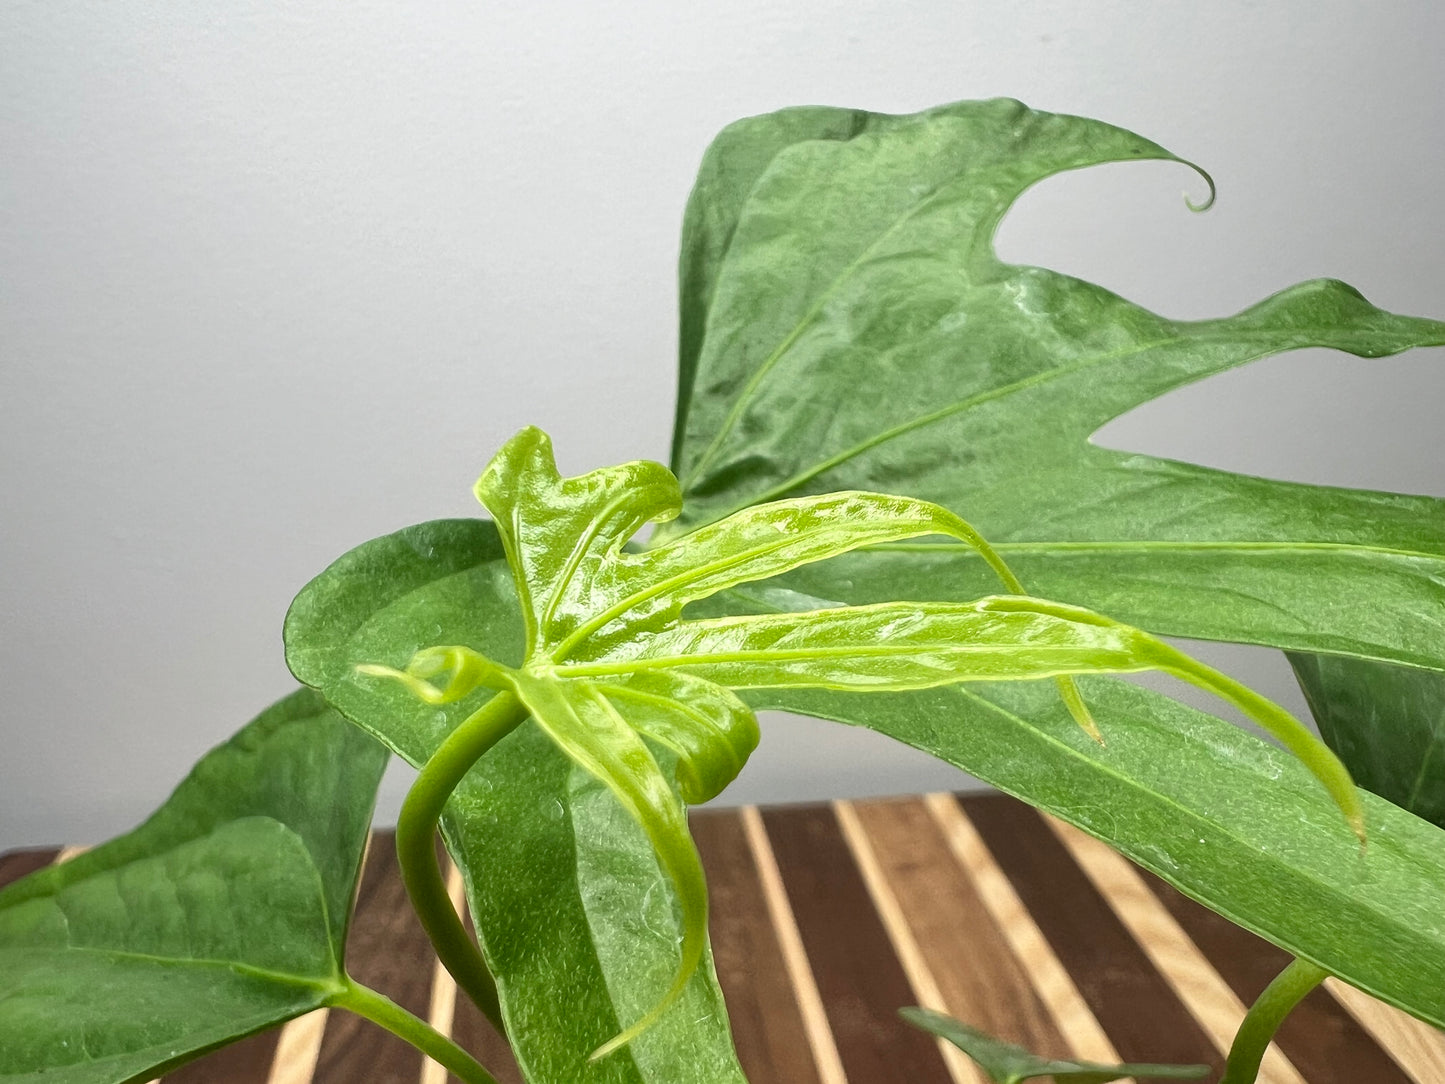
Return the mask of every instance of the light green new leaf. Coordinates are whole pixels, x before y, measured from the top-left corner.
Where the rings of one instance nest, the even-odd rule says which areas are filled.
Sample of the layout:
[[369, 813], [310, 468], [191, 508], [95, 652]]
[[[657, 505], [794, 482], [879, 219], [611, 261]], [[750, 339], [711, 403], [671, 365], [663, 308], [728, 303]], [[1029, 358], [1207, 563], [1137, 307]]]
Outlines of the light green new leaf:
[[[1385, 314], [1338, 281], [1303, 282], [1234, 317], [1191, 322], [1164, 319], [1091, 284], [1043, 269], [1004, 264], [991, 248], [996, 225], [1024, 189], [1055, 173], [1104, 162], [1175, 157], [1154, 143], [1097, 121], [1033, 112], [1012, 101], [965, 103], [902, 117], [823, 109], [788, 111], [740, 122], [726, 130], [705, 159], [684, 227], [682, 375], [674, 464], [684, 484], [686, 512], [662, 532], [668, 538], [754, 502], [838, 489], [875, 489], [926, 498], [963, 514], [990, 539], [1034, 594], [1083, 605], [1156, 633], [1349, 654], [1445, 669], [1445, 501], [1281, 483], [1097, 448], [1088, 437], [1107, 421], [1179, 385], [1281, 351], [1322, 345], [1373, 357], [1445, 341], [1445, 323]], [[799, 590], [855, 604], [910, 597], [962, 601], [988, 592], [987, 576], [974, 552], [955, 545], [909, 544], [906, 552], [858, 554], [794, 576]]]
[[1183, 1079], [1196, 1079], [1209, 1074], [1209, 1067], [1204, 1065], [1125, 1064], [1112, 1066], [1094, 1063], [1042, 1058], [1017, 1045], [998, 1039], [937, 1011], [914, 1007], [900, 1009], [901, 1017], [912, 1025], [952, 1043], [982, 1067], [995, 1084], [1018, 1084], [1022, 1081], [1045, 1076], [1051, 1077], [1059, 1084], [1105, 1084], [1125, 1077]]
[[621, 548], [647, 521], [665, 523], [676, 517], [683, 504], [675, 477], [659, 463], [633, 462], [563, 479], [558, 471], [548, 436], [530, 426], [509, 440], [484, 470], [475, 493], [495, 519], [522, 598], [529, 657], [590, 658], [611, 643], [675, 623], [685, 605], [737, 584], [775, 576], [802, 565], [867, 546], [936, 534], [952, 537], [979, 554], [1006, 588], [1022, 593], [1017, 581], [980, 536], [965, 521], [938, 506], [910, 498], [860, 492], [835, 493], [748, 508], [679, 539], [634, 553]]
[[[503, 740], [474, 767], [451, 798], [443, 824], [448, 846], [465, 875], [467, 895], [519, 1063], [528, 1081], [593, 1084], [741, 1084], [720, 990], [706, 953], [673, 1010], [621, 1051], [593, 1062], [588, 1055], [654, 1008], [679, 973], [684, 922], [649, 837], [601, 780], [577, 765], [537, 726], [525, 725]], [[403, 668], [414, 653], [433, 644], [477, 645], [499, 664], [519, 668], [526, 654], [525, 627], [504, 546], [493, 525], [480, 520], [430, 522], [364, 544], [338, 560], [300, 593], [287, 617], [287, 660], [300, 679], [322, 690], [330, 702], [419, 767], [477, 704], [474, 696], [431, 706], [400, 685], [357, 674], [357, 666], [381, 662]], [[744, 728], [719, 720], [718, 744], [701, 759], [735, 760], [750, 745]], [[637, 729], [656, 726], [656, 705], [647, 704], [629, 714]], [[666, 769], [671, 763], [666, 739], [657, 754]], [[715, 787], [710, 767], [693, 767]]]
[[1026, 597], [983, 598], [968, 604], [896, 603], [686, 621], [614, 656], [567, 668], [569, 672], [589, 678], [616, 672], [685, 672], [734, 689], [816, 688], [870, 692], [926, 689], [966, 681], [1035, 680], [1060, 674], [1163, 672], [1218, 695], [1258, 721], [1317, 775], [1363, 842], [1365, 831], [1353, 783], [1343, 765], [1297, 720], [1265, 698], [1146, 633], [1083, 609]]
[[147, 1079], [211, 1049], [326, 1004], [341, 990], [344, 942], [372, 806], [387, 756], [385, 750], [306, 690], [281, 701], [203, 759], [164, 805], [139, 828], [60, 865], [50, 867], [0, 891], [0, 1081], [10, 1084], [104, 1084]]

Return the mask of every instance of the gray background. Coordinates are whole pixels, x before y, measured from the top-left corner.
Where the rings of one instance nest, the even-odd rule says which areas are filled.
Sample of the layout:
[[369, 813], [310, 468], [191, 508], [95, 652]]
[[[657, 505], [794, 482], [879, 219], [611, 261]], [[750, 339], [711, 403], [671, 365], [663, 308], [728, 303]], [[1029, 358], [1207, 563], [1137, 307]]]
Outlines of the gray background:
[[[713, 133], [733, 118], [792, 104], [827, 103], [903, 112], [965, 97], [1018, 96], [1036, 107], [1093, 115], [1134, 129], [1211, 168], [1222, 188], [1215, 211], [1191, 216], [1179, 196], [1199, 187], [1183, 168], [1141, 163], [1058, 178], [1027, 195], [1001, 231], [1002, 254], [1089, 277], [1171, 316], [1224, 315], [1298, 279], [1334, 274], [1395, 310], [1445, 314], [1445, 123], [1439, 49], [1445, 23], [1439, 3], [885, 3], [838, 0], [723, 3], [264, 3], [244, 0], [123, 3], [3, 0], [0, 24], [0, 844], [94, 839], [124, 829], [152, 807], [200, 754], [293, 685], [281, 658], [280, 618], [296, 589], [359, 541], [421, 519], [473, 514], [469, 484], [499, 442], [526, 422], [553, 432], [564, 471], [666, 453], [673, 405], [674, 271], [679, 217], [697, 161]], [[1372, 363], [1314, 352], [1274, 359], [1169, 395], [1101, 430], [1101, 443], [1279, 477], [1444, 495], [1441, 350]], [[769, 718], [763, 746], [727, 801], [871, 793], [957, 785], [960, 775], [873, 735], [822, 724]], [[1207, 648], [1205, 655], [1298, 707], [1288, 674], [1274, 653]], [[382, 808], [392, 809], [406, 773], [393, 773]]]

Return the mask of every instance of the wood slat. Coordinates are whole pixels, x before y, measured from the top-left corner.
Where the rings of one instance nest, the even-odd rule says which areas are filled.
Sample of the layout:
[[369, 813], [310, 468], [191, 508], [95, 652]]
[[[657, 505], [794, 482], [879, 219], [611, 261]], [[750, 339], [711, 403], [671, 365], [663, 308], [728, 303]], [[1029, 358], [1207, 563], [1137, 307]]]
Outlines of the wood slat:
[[267, 1084], [280, 1035], [279, 1029], [272, 1029], [231, 1044], [168, 1074], [163, 1079], [166, 1084], [216, 1084], [219, 1080], [230, 1084]]
[[913, 993], [831, 810], [825, 807], [766, 810], [762, 817], [848, 1079], [856, 1084], [952, 1084], [951, 1077], [933, 1040], [901, 1022], [896, 1009], [913, 1001]]
[[808, 1032], [788, 970], [782, 943], [773, 921], [761, 874], [751, 848], [742, 812], [736, 810], [694, 813], [690, 823], [706, 872], [710, 895], [709, 924], [714, 962], [731, 1021], [740, 1064], [752, 1084], [821, 1084]]
[[1445, 1084], [1445, 1033], [1369, 995], [1331, 977], [1323, 985], [1364, 1029], [1389, 1051], [1418, 1084]]
[[957, 860], [940, 825], [921, 800], [855, 803], [854, 809], [906, 923], [926, 955], [943, 1003], [938, 1007], [965, 1022], [1045, 1056], [1065, 1058], [1074, 1054], [1011, 946], [981, 898], [972, 877]]
[[61, 848], [29, 848], [20, 850], [13, 850], [0, 855], [0, 889], [5, 886], [53, 863], [60, 852]]
[[[982, 1084], [977, 1068], [897, 1019], [898, 1006], [923, 1002], [1044, 1054], [1100, 1060], [1208, 1061], [1218, 1069], [1236, 1018], [1287, 961], [1286, 954], [1218, 917], [1092, 839], [1002, 796], [929, 797], [760, 810], [748, 808], [694, 814], [694, 832], [711, 887], [710, 928], [718, 976], [729, 1006], [741, 1063], [753, 1084]], [[439, 967], [401, 886], [391, 833], [378, 834], [365, 866], [348, 953], [351, 973], [457, 1039], [505, 1084], [523, 1084], [509, 1048]], [[1307, 999], [1283, 1027], [1264, 1084], [1445, 1084], [1445, 1034], [1333, 981]], [[209, 1055], [166, 1076], [164, 1084], [331, 1084], [362, 1080], [382, 1084], [448, 1084], [447, 1075], [404, 1042], [348, 1013], [322, 1010]], [[0, 855], [0, 887], [79, 850], [42, 848]], [[449, 887], [460, 901], [460, 880], [453, 872]]]
[[1080, 992], [978, 832], [951, 794], [930, 794], [923, 802], [942, 832], [952, 853], [971, 879], [983, 905], [1033, 983], [1039, 997], [1076, 1058], [1106, 1064], [1119, 1062], [1119, 1056]]
[[[1410, 1077], [1327, 991], [1321, 987], [1304, 999], [1279, 1028], [1275, 1042], [1311, 1084], [1352, 1084], [1360, 1080], [1375, 1084], [1412, 1084]], [[1139, 879], [1209, 959], [1243, 1004], [1251, 1004], [1289, 963], [1291, 955], [1239, 927], [1187, 897], [1152, 874], [1138, 870]]]
[[1121, 1057], [1128, 1062], [1208, 1063], [1216, 1073], [1222, 1072], [1224, 1058], [1106, 901], [1040, 817], [1031, 810], [1002, 804], [987, 797], [962, 797], [961, 804], [1108, 1035]]
[[[1062, 843], [1196, 1021], [1221, 1055], [1227, 1056], [1246, 1007], [1186, 933], [1146, 887], [1134, 866], [1110, 847], [1063, 822], [1045, 816], [1045, 822]], [[1273, 1043], [1265, 1051], [1258, 1074], [1258, 1084], [1307, 1084], [1295, 1067]]]
[[[835, 801], [833, 809], [844, 838], [914, 995], [913, 1004], [941, 1012], [949, 1012], [932, 965], [908, 921], [895, 889], [853, 802]], [[985, 1073], [955, 1045], [939, 1037], [934, 1041], [954, 1084], [990, 1084]]]

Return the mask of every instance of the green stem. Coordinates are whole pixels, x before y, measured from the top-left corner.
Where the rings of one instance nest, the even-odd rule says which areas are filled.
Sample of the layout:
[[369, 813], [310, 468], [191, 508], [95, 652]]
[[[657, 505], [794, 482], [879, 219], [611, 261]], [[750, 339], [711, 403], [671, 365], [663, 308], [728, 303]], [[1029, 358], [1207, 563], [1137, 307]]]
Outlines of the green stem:
[[377, 992], [359, 984], [347, 977], [345, 990], [331, 1004], [346, 1009], [386, 1029], [417, 1048], [467, 1084], [498, 1084], [495, 1078], [463, 1049], [420, 1019]]
[[1254, 1084], [1264, 1053], [1282, 1022], [1298, 1003], [1327, 977], [1327, 972], [1310, 962], [1296, 958], [1267, 987], [1249, 1010], [1241, 1024], [1230, 1051], [1225, 1072], [1218, 1084]]
[[439, 818], [450, 795], [476, 761], [527, 717], [526, 709], [512, 692], [502, 691], [457, 727], [425, 764], [407, 796], [398, 819], [396, 841], [401, 874], [413, 906], [440, 959], [465, 994], [476, 1003], [501, 1034], [505, 1034], [495, 982], [451, 902], [436, 852], [435, 835]]

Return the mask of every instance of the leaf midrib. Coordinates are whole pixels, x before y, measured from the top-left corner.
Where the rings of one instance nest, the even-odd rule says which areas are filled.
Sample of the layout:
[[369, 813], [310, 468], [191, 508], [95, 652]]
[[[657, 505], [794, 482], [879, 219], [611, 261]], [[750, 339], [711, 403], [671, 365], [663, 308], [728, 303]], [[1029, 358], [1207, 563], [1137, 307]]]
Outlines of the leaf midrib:
[[[1297, 552], [1343, 552], [1439, 562], [1445, 560], [1445, 554], [1360, 543], [1313, 542], [1294, 540], [1280, 541], [1181, 540], [1128, 540], [1124, 541], [1065, 541], [992, 543], [993, 548], [1002, 553], [1104, 552], [1109, 553], [1134, 550], [1225, 551], [1236, 552], [1261, 551], [1285, 554]], [[956, 542], [886, 542], [860, 547], [860, 552], [933, 552], [946, 551], [951, 555], [979, 556], [971, 547]]]
[[[742, 390], [711, 441], [680, 481], [685, 491], [701, 474], [723, 444], [751, 398], [770, 371], [823, 310], [827, 302], [889, 237], [940, 195], [945, 189], [962, 179], [955, 176], [943, 181], [925, 194], [891, 222], [820, 292], [812, 305], [757, 369]], [[699, 358], [706, 349], [707, 327], [712, 323], [713, 305], [723, 280], [723, 273], [718, 273], [710, 295]], [[742, 222], [741, 215], [727, 246], [729, 254]]]
[[176, 957], [96, 946], [68, 944], [62, 946], [42, 946], [35, 948], [20, 946], [9, 946], [7, 951], [40, 953], [61, 952], [73, 952], [119, 960], [129, 960], [159, 964], [169, 967], [200, 967], [226, 970], [280, 984], [315, 991], [329, 996], [340, 992], [341, 986], [311, 977], [281, 972], [238, 961], [197, 957]]
[[[1064, 753], [1066, 757], [1121, 782], [1126, 790], [1141, 794], [1180, 813], [1190, 821], [1206, 826], [1241, 850], [1258, 855], [1259, 847], [1217, 821], [1204, 817], [1169, 795], [1140, 784], [1138, 780], [1103, 762], [1084, 756], [1077, 749], [1011, 711], [960, 685], [953, 685], [944, 691], [972, 700], [1040, 738]], [[1396, 920], [1390, 910], [1374, 908], [1371, 898], [1341, 893], [1329, 879], [1311, 869], [1303, 869], [1273, 860], [1270, 867], [1285, 870], [1322, 889], [1332, 898], [1346, 900], [1360, 906], [1382, 924], [1418, 937], [1418, 932], [1413, 925]], [[1255, 928], [1222, 903], [1210, 902], [1209, 908], [1245, 928]], [[1130, 854], [1130, 859], [1175, 884], [1162, 869], [1153, 868], [1144, 857]], [[1024, 794], [995, 783], [997, 789], [1033, 804]], [[1062, 810], [1055, 814], [1067, 818]]]

